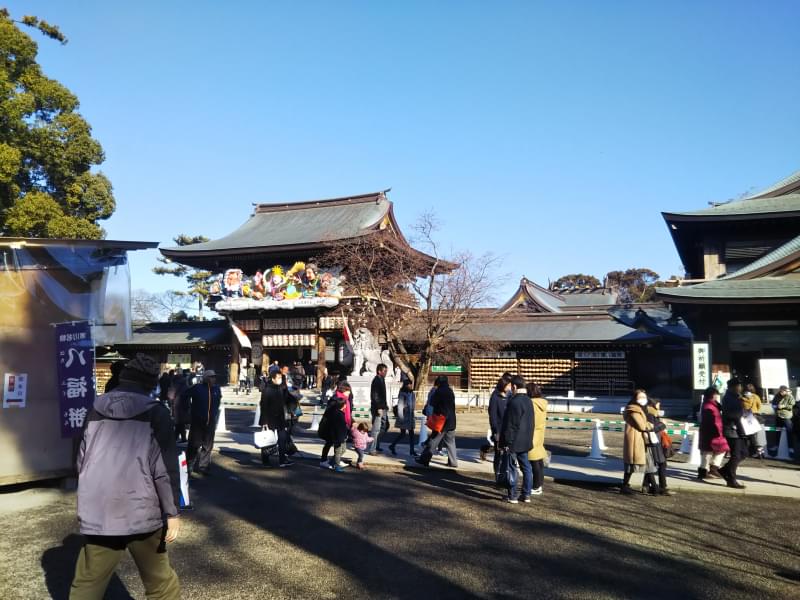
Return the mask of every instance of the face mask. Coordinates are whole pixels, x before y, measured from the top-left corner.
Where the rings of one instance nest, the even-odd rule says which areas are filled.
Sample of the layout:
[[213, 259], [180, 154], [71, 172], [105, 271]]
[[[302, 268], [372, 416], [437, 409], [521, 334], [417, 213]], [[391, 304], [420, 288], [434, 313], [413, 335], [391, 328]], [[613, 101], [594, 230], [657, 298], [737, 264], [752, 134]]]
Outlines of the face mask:
[[646, 399], [637, 399], [637, 403], [641, 406], [645, 406], [648, 404], [648, 400]]

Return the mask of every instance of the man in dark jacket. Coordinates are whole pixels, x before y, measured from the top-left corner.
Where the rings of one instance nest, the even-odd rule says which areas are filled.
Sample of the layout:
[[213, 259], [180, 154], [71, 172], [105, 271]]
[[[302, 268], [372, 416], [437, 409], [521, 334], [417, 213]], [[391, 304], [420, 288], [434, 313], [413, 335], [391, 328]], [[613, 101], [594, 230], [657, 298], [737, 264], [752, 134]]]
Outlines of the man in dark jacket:
[[386, 365], [382, 363], [377, 366], [376, 375], [373, 379], [371, 384], [370, 401], [370, 410], [372, 418], [372, 426], [370, 434], [373, 440], [369, 448], [369, 454], [374, 455], [381, 450], [379, 443], [380, 435], [382, 431], [384, 419], [389, 419], [387, 414], [388, 408], [385, 378], [388, 369]]
[[203, 374], [203, 380], [189, 388], [184, 393], [190, 404], [190, 428], [187, 452], [188, 469], [190, 473], [196, 470], [209, 475], [211, 453], [213, 449], [216, 425], [219, 414], [221, 399], [221, 389], [216, 384], [216, 373], [212, 370], [206, 370]]
[[[511, 383], [512, 375], [506, 371], [498, 381], [489, 401], [488, 412], [490, 427], [494, 449], [493, 468], [496, 476], [501, 456], [498, 443], [501, 429], [507, 405], [511, 392]], [[485, 458], [485, 451], [483, 451], [481, 458]]]
[[742, 398], [742, 385], [738, 379], [734, 378], [728, 381], [727, 389], [721, 404], [722, 412], [723, 434], [729, 444], [730, 460], [719, 471], [726, 481], [727, 486], [738, 489], [746, 488], [737, 479], [738, 464], [748, 456], [748, 441], [741, 423], [741, 419], [744, 413]]
[[[286, 390], [283, 386], [283, 377], [279, 371], [275, 371], [262, 392], [260, 403], [260, 415], [259, 424], [277, 432], [278, 440], [279, 467], [288, 467], [293, 464], [287, 457], [286, 451], [288, 434], [286, 428]], [[269, 460], [270, 448], [261, 448], [263, 466], [269, 466]]]
[[148, 598], [177, 599], [181, 596], [178, 579], [167, 558], [165, 543], [174, 541], [178, 534], [179, 477], [173, 426], [167, 407], [148, 396], [157, 386], [159, 363], [140, 353], [128, 363], [120, 375], [120, 384], [112, 391], [97, 398], [87, 418], [77, 458], [78, 483], [78, 517], [81, 532], [86, 539], [77, 561], [70, 597], [74, 600], [102, 598], [111, 577], [126, 548], [133, 555]]
[[533, 447], [534, 413], [532, 401], [527, 393], [525, 380], [522, 376], [516, 375], [511, 380], [512, 395], [508, 402], [501, 427], [499, 445], [504, 450], [513, 454], [523, 473], [523, 488], [518, 500], [516, 496], [516, 484], [508, 489], [507, 501], [515, 505], [518, 501], [529, 502], [532, 491], [532, 468], [528, 458], [528, 453]]
[[433, 451], [442, 440], [447, 451], [448, 459], [448, 466], [456, 468], [458, 464], [455, 441], [456, 418], [455, 405], [455, 397], [446, 376], [438, 376], [435, 382], [436, 391], [431, 399], [432, 415], [444, 416], [444, 423], [440, 432], [433, 432], [426, 442], [421, 455], [415, 461], [428, 467]]

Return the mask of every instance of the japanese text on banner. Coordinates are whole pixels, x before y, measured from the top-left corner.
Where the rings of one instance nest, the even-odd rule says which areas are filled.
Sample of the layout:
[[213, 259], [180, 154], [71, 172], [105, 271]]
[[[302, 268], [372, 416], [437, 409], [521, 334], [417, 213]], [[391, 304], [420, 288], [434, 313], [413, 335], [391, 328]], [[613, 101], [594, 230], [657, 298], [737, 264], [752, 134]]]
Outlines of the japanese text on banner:
[[87, 415], [93, 404], [95, 395], [94, 370], [94, 345], [89, 322], [58, 323], [55, 328], [56, 334], [57, 366], [60, 401], [60, 415], [62, 438], [80, 436]]

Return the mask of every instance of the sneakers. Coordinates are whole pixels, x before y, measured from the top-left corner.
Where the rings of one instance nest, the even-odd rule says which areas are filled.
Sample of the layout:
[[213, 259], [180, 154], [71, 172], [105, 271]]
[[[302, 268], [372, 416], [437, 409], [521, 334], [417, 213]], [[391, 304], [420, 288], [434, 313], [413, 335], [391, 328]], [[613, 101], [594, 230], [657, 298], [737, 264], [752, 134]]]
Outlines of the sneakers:
[[294, 464], [292, 461], [286, 460], [284, 461], [279, 463], [279, 467], [283, 468], [292, 466]]
[[323, 461], [321, 461], [319, 465], [321, 469], [328, 469], [332, 468], [330, 462], [327, 460]]
[[531, 491], [531, 495], [537, 495], [535, 496], [541, 495], [543, 494], [543, 490], [540, 486], [539, 488], [535, 488]]
[[341, 461], [340, 460], [336, 466], [341, 468], [345, 468], [349, 466], [349, 464]]
[[345, 469], [339, 466], [337, 466], [333, 468], [334, 472], [339, 473], [341, 473], [345, 472]]
[[520, 496], [519, 498], [519, 502], [527, 503], [531, 503], [531, 498], [528, 496]]
[[392, 445], [390, 445], [389, 448], [390, 451], [393, 456], [395, 456], [397, 455], [396, 448]]
[[519, 500], [515, 498], [513, 498], [507, 497], [506, 500], [507, 503], [512, 504], [518, 504], [519, 502]]

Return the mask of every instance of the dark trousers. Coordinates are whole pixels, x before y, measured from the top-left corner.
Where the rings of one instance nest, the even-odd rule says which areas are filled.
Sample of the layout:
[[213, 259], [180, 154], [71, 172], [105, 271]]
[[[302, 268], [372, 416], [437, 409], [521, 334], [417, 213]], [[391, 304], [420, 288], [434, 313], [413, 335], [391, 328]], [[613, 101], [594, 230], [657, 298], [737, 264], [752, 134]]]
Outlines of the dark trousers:
[[447, 449], [449, 466], [456, 467], [458, 466], [455, 440], [455, 430], [450, 431], [444, 431], [437, 433], [432, 433], [432, 437], [428, 438], [424, 449], [420, 458], [420, 462], [427, 465], [431, 460], [433, 449], [437, 447], [442, 442]]
[[190, 474], [193, 470], [204, 472], [208, 471], [210, 466], [211, 454], [214, 444], [215, 428], [215, 424], [211, 423], [210, 425], [193, 423], [190, 428], [187, 451], [188, 470]]
[[667, 481], [667, 477], [666, 473], [667, 469], [667, 463], [658, 463], [658, 485], [661, 490], [665, 490], [668, 486]]
[[[277, 429], [278, 445], [277, 443], [278, 449], [279, 463], [284, 463], [287, 459], [286, 451], [288, 436], [288, 432], [283, 428]], [[269, 466], [269, 457], [271, 454], [267, 448], [261, 448], [262, 462], [265, 466]]]
[[544, 460], [542, 459], [530, 461], [531, 466], [533, 475], [533, 488], [536, 489], [542, 488], [544, 479]]
[[176, 441], [184, 442], [187, 440], [186, 435], [186, 425], [183, 423], [175, 423], [175, 437]]
[[[494, 441], [493, 444], [494, 449], [493, 466], [493, 470], [496, 477], [500, 464], [502, 454], [498, 446], [497, 441]], [[534, 483], [534, 487], [538, 487], [535, 485]]]
[[323, 448], [320, 459], [321, 462], [324, 461], [328, 460], [328, 455], [330, 450], [333, 446], [332, 442], [326, 441], [323, 447]]
[[730, 459], [720, 470], [727, 481], [737, 481], [737, 469], [747, 452], [747, 439], [735, 438], [726, 438], [730, 449]]
[[412, 455], [414, 452], [414, 429], [400, 429], [400, 431], [394, 440], [390, 445], [390, 448], [396, 448], [397, 444], [407, 435], [409, 440], [409, 451]]
[[70, 592], [70, 600], [101, 600], [117, 565], [126, 549], [131, 553], [143, 582], [147, 598], [169, 600], [177, 600], [181, 597], [178, 577], [169, 562], [164, 541], [165, 529], [160, 529], [151, 533], [127, 536], [87, 536], [85, 544], [80, 551]]

